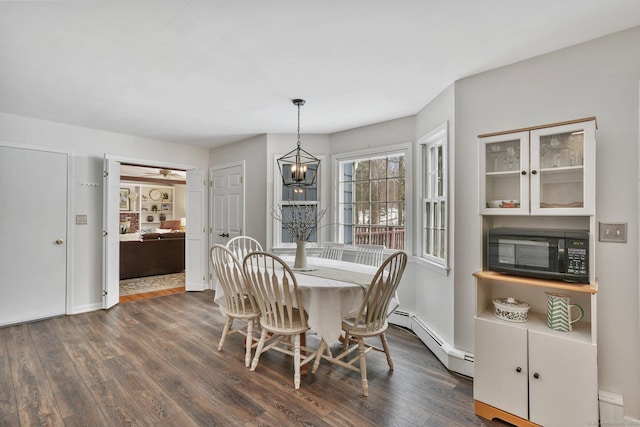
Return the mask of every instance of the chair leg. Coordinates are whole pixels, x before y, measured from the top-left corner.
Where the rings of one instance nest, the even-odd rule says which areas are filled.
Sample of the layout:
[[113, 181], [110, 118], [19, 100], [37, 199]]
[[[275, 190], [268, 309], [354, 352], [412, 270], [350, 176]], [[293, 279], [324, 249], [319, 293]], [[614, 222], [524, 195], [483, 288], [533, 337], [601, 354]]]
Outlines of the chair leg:
[[325, 348], [327, 345], [323, 338], [318, 348], [312, 370], [312, 374], [315, 374], [319, 366], [320, 360], [321, 360], [324, 353]]
[[268, 333], [266, 329], [263, 329], [261, 335], [260, 339], [257, 346], [250, 370], [255, 371], [259, 361], [260, 355], [263, 349]]
[[387, 358], [387, 360], [390, 370], [393, 370], [394, 368], [393, 362], [391, 356], [385, 334], [381, 332], [380, 337], [380, 339], [385, 353]]
[[221, 337], [219, 342], [218, 351], [221, 351], [223, 347], [225, 340], [226, 337], [228, 333], [231, 328], [233, 322], [233, 318], [227, 315], [227, 319], [225, 323]]
[[364, 338], [360, 337], [358, 338], [359, 354], [359, 360], [362, 383], [363, 396], [368, 396], [368, 384], [366, 368], [366, 355], [365, 351]]
[[301, 377], [300, 370], [300, 363], [301, 359], [300, 348], [300, 335], [296, 334], [294, 337], [294, 386], [296, 390], [300, 388]]
[[248, 367], [250, 366], [251, 358], [251, 351], [253, 340], [253, 330], [254, 320], [252, 319], [247, 321], [247, 332], [245, 345], [246, 349], [245, 356], [245, 366]]

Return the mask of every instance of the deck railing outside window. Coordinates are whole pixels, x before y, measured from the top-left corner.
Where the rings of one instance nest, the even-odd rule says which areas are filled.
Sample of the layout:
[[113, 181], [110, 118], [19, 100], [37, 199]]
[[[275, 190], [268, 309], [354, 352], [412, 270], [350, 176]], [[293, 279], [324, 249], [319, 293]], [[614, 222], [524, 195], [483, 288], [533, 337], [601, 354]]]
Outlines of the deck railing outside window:
[[405, 226], [382, 226], [373, 225], [371, 226], [355, 226], [355, 245], [364, 244], [384, 245], [387, 249], [398, 250], [404, 250]]

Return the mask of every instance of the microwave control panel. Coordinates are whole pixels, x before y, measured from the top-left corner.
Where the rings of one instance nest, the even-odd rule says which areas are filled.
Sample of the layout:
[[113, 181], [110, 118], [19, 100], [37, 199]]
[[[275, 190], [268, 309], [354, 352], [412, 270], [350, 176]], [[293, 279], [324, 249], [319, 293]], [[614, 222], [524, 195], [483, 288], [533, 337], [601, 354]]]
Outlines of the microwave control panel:
[[567, 273], [569, 274], [584, 275], [588, 274], [588, 267], [587, 249], [583, 248], [567, 248]]

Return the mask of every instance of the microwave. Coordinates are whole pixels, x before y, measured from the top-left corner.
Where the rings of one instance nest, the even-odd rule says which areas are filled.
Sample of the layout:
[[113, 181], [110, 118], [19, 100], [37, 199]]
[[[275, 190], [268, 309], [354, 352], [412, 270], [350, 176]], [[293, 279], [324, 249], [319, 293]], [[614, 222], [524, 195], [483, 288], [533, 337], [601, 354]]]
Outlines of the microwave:
[[589, 232], [585, 230], [559, 230], [537, 229], [501, 228], [496, 228], [488, 230], [487, 247], [487, 269], [492, 271], [516, 275], [547, 279], [552, 279], [578, 283], [589, 283]]

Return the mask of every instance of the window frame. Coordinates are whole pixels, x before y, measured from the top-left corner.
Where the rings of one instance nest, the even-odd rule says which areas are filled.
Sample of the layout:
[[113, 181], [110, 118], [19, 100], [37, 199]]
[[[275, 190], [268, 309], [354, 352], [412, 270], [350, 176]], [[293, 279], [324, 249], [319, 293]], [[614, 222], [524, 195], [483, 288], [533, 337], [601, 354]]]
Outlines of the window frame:
[[[405, 231], [404, 246], [404, 251], [409, 253], [413, 243], [411, 230], [411, 226], [413, 219], [413, 205], [412, 201], [413, 187], [413, 180], [411, 179], [413, 167], [412, 143], [401, 143], [396, 145], [383, 146], [362, 150], [341, 153], [332, 155], [332, 173], [331, 175], [333, 188], [332, 195], [332, 217], [334, 220], [334, 226], [332, 227], [331, 240], [338, 242], [344, 242], [344, 230], [342, 226], [341, 217], [340, 206], [343, 201], [343, 196], [340, 186], [341, 169], [340, 164], [342, 162], [382, 156], [391, 156], [395, 154], [403, 154], [405, 157], [405, 192], [404, 205], [405, 218], [404, 227]], [[394, 251], [394, 249], [385, 248], [386, 252]]]
[[[450, 203], [449, 192], [448, 135], [448, 122], [445, 122], [416, 140], [416, 149], [418, 160], [419, 173], [417, 177], [418, 187], [417, 198], [420, 202], [418, 210], [418, 215], [420, 226], [420, 242], [418, 246], [419, 257], [430, 265], [448, 274], [449, 268], [450, 236]], [[440, 216], [440, 227], [444, 229], [444, 240], [443, 257], [439, 257], [427, 252], [426, 243], [427, 224], [426, 203], [437, 203], [444, 202], [444, 212]], [[430, 175], [437, 174], [437, 171], [430, 172], [427, 156], [429, 152], [428, 148], [442, 146], [442, 195], [426, 194], [429, 189], [427, 184]]]

